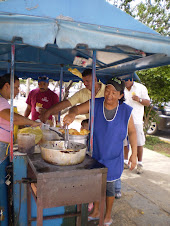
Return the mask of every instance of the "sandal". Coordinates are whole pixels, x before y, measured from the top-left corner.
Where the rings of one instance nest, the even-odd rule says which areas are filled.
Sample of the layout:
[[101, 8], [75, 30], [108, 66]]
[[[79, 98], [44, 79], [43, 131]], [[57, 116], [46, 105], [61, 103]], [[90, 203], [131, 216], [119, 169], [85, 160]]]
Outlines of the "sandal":
[[113, 222], [112, 218], [109, 222], [105, 222], [104, 225], [105, 226], [110, 226]]
[[91, 221], [95, 220], [99, 220], [99, 217], [94, 217], [88, 216], [88, 222]]
[[[106, 226], [110, 226], [113, 222], [112, 218], [109, 222], [106, 222], [102, 225]], [[99, 226], [99, 225], [98, 224], [98, 226]]]
[[118, 199], [122, 198], [121, 197], [121, 192], [119, 192], [115, 194], [115, 198]]

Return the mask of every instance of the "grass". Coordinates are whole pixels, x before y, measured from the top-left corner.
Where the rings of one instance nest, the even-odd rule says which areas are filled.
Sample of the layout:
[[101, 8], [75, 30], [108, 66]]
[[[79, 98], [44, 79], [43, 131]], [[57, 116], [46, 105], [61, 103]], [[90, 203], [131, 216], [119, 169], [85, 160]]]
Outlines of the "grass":
[[170, 157], [170, 143], [165, 142], [159, 139], [158, 137], [152, 136], [147, 135], [146, 137], [146, 141], [144, 147], [145, 147], [151, 150], [155, 151], [168, 157]]

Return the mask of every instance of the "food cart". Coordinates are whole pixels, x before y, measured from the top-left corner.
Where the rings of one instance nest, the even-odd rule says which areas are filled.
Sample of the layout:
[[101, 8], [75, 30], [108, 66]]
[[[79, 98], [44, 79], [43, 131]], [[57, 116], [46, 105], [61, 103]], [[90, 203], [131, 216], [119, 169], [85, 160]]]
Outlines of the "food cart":
[[[55, 0], [48, 2], [44, 0], [40, 1], [32, 1], [28, 0], [24, 1], [19, 0], [17, 1], [0, 1], [0, 75], [11, 71], [11, 79], [15, 73], [18, 77], [25, 78], [29, 77], [36, 79], [41, 75], [47, 75], [54, 80], [67, 81], [71, 80], [78, 81], [81, 79], [70, 72], [68, 68], [76, 68], [81, 72], [86, 68], [93, 68], [93, 85], [94, 85], [94, 76], [96, 72], [98, 77], [104, 83], [110, 76], [123, 76], [134, 71], [170, 64], [170, 39], [160, 35], [120, 10], [103, 0], [93, 1], [88, 0], [83, 2], [77, 0], [73, 2], [68, 0], [63, 1]], [[11, 145], [10, 156], [13, 163], [13, 182], [14, 224], [23, 225], [27, 225], [27, 187], [29, 183], [22, 178], [27, 178], [27, 166], [28, 164], [37, 176], [44, 177], [41, 175], [37, 174], [37, 170], [31, 157], [27, 159], [27, 155], [13, 153], [13, 145]], [[58, 207], [57, 210], [50, 209], [44, 211], [44, 217], [57, 212], [60, 216], [66, 212], [65, 207]], [[1, 223], [3, 226], [8, 224], [7, 215], [8, 217], [7, 205], [0, 208], [0, 214], [5, 216]], [[13, 121], [13, 87], [11, 90], [11, 139], [12, 141]], [[32, 196], [32, 218], [36, 218], [36, 205]], [[57, 225], [71, 225], [60, 217], [57, 221]], [[92, 150], [93, 130], [93, 124], [91, 124], [91, 148]], [[94, 105], [94, 86], [93, 86], [92, 95], [92, 109]], [[5, 171], [5, 163], [0, 164], [1, 172]], [[44, 225], [52, 224], [50, 219], [45, 219]], [[65, 206], [64, 198], [60, 204]], [[91, 118], [93, 119], [94, 115], [92, 110]], [[76, 166], [74, 170], [78, 173]], [[39, 214], [38, 218], [42, 220]]]

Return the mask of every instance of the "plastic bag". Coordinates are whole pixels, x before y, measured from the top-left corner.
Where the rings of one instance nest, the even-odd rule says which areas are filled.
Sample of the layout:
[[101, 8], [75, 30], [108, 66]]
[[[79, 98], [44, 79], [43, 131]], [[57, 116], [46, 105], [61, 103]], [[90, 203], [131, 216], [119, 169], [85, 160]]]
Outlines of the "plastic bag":
[[34, 134], [35, 136], [35, 144], [38, 144], [42, 138], [43, 136], [42, 130], [41, 130], [39, 126], [37, 127], [27, 127], [19, 130], [18, 133], [21, 134], [21, 133]]
[[69, 68], [68, 71], [69, 71], [73, 74], [81, 78], [82, 78], [82, 74], [81, 73], [78, 69], [74, 68], [75, 69]]
[[[14, 144], [16, 142], [17, 138], [18, 129], [18, 125], [14, 125], [13, 131], [14, 139]], [[14, 106], [14, 113], [18, 113], [17, 109], [18, 108]]]

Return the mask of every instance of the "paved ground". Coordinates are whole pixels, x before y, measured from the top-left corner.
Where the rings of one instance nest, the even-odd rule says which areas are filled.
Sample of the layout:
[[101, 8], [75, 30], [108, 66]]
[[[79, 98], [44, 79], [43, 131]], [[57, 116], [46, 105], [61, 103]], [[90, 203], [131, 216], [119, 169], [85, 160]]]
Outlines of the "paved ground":
[[[131, 226], [135, 225], [142, 226], [170, 226], [170, 158], [167, 157], [153, 151], [144, 148], [144, 160], [143, 162], [145, 170], [143, 174], [139, 175], [136, 174], [136, 170], [132, 171], [124, 170], [122, 177], [122, 195], [121, 199], [115, 201], [114, 206], [112, 212], [112, 217], [113, 221], [112, 225], [123, 226]], [[89, 225], [90, 226], [99, 224], [96, 220], [94, 223], [90, 222]]]

